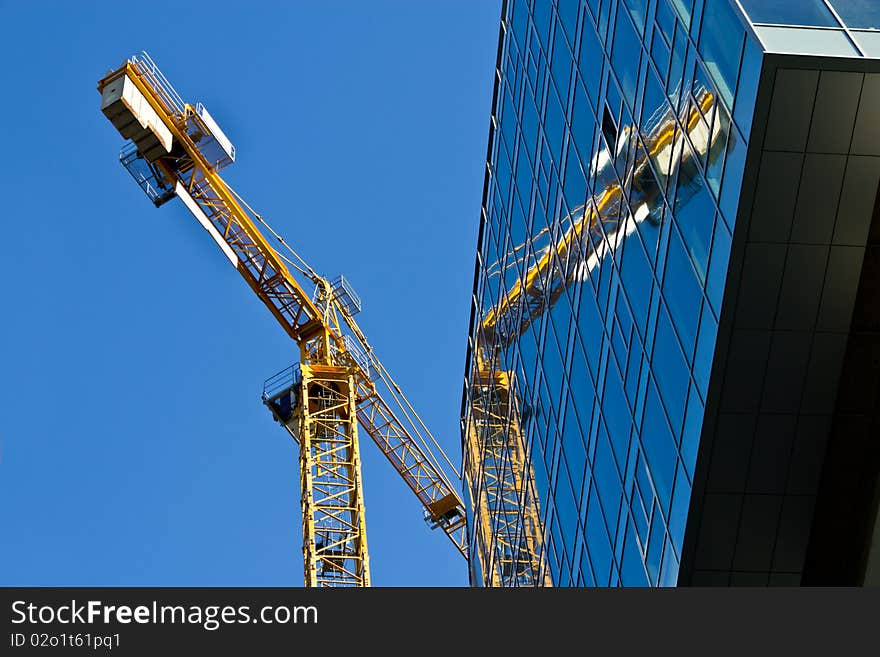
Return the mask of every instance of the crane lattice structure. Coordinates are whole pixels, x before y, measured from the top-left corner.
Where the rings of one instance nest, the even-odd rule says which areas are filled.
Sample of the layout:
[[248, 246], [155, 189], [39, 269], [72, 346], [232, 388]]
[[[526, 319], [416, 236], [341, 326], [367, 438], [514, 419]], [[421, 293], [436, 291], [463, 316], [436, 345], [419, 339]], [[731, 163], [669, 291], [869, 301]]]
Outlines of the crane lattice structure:
[[[98, 81], [102, 111], [127, 141], [120, 155], [121, 162], [157, 207], [179, 197], [299, 348], [299, 363], [271, 378], [263, 389], [263, 401], [299, 445], [303, 535], [304, 581], [307, 586], [370, 586], [370, 575], [357, 425], [367, 432], [424, 507], [425, 521], [447, 534], [458, 552], [466, 557], [466, 515], [462, 501], [428, 443], [437, 444], [405, 396], [378, 359], [353, 317], [360, 309], [360, 300], [344, 278], [329, 280], [316, 274], [220, 176], [219, 171], [236, 160], [234, 147], [202, 104], [186, 104], [147, 54], [140, 52]], [[273, 247], [257, 225], [265, 227], [280, 248]], [[314, 285], [313, 295], [305, 290]]]

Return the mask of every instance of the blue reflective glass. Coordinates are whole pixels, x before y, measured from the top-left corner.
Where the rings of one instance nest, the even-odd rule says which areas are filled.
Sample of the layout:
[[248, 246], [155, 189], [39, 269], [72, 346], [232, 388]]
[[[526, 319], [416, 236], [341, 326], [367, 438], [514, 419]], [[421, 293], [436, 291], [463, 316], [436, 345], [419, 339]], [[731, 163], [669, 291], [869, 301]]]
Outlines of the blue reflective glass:
[[592, 470], [595, 482], [598, 488], [600, 502], [609, 526], [613, 526], [617, 519], [622, 496], [622, 488], [618, 471], [607, 434], [601, 422], [596, 447], [595, 458]]
[[691, 262], [676, 230], [671, 230], [668, 254], [664, 279], [664, 296], [689, 359], [689, 361], [695, 344], [702, 299], [701, 287]]
[[728, 141], [726, 161], [719, 205], [723, 216], [729, 228], [733, 228], [739, 203], [739, 198], [746, 153], [746, 144], [737, 130], [731, 129]]
[[596, 586], [596, 582], [593, 576], [592, 567], [590, 561], [588, 550], [585, 545], [581, 555], [579, 575], [580, 579], [580, 586], [588, 587], [592, 587]]
[[676, 222], [681, 230], [689, 253], [694, 263], [698, 277], [701, 281], [705, 280], [706, 271], [715, 213], [715, 207], [710, 194], [707, 190], [691, 150], [686, 144], [682, 151], [682, 156], [677, 183], [674, 211]]
[[658, 319], [657, 330], [653, 352], [652, 367], [663, 400], [673, 426], [678, 427], [682, 425], [687, 391], [689, 383], [688, 369], [666, 311], [661, 309]]
[[704, 408], [699, 394], [692, 387], [688, 400], [685, 422], [682, 433], [680, 453], [689, 475], [693, 476], [704, 418]]
[[[665, 86], [665, 83], [670, 61], [670, 50], [669, 46], [662, 35], [658, 26], [651, 47], [651, 56], [661, 80]], [[646, 104], [645, 108], [654, 106]]]
[[623, 371], [625, 370], [627, 358], [627, 343], [619, 322], [615, 320], [612, 327], [611, 343], [615, 356], [617, 366]]
[[632, 489], [632, 493], [630, 502], [632, 518], [634, 522], [639, 538], [643, 545], [647, 545], [649, 524], [649, 518], [640, 499], [638, 491], [638, 487], [634, 485]]
[[621, 569], [621, 578], [624, 586], [640, 586], [644, 587], [649, 585], [644, 569], [640, 552], [635, 539], [635, 535], [631, 525], [629, 525], [627, 531], [627, 536]]
[[535, 492], [538, 500], [548, 500], [549, 481], [545, 459], [544, 451], [536, 446], [531, 450], [532, 456], [532, 467], [534, 474]]
[[586, 187], [587, 183], [586, 178], [581, 166], [581, 161], [571, 141], [568, 150], [564, 180], [564, 196], [569, 207], [574, 208], [578, 208], [582, 206], [586, 193]]
[[602, 586], [608, 586], [612, 559], [611, 547], [605, 523], [602, 516], [602, 512], [594, 484], [590, 489], [590, 499], [586, 519], [586, 530], [587, 546], [597, 585]]
[[678, 93], [681, 89], [684, 72], [684, 66], [688, 40], [686, 30], [682, 29], [680, 23], [676, 23], [674, 42], [672, 48], [672, 54], [666, 90], [668, 95], [672, 98], [678, 98]]
[[655, 497], [652, 483], [648, 471], [648, 467], [644, 457], [644, 453], [640, 450], [636, 461], [635, 474], [635, 480], [638, 486], [646, 512], [647, 514], [653, 506]]
[[664, 524], [659, 513], [655, 513], [652, 523], [647, 555], [645, 561], [649, 576], [652, 584], [657, 585], [661, 563], [660, 563], [662, 552], [666, 537]]
[[515, 184], [520, 194], [520, 199], [529, 199], [528, 192], [531, 188], [533, 179], [533, 167], [526, 156], [524, 149], [518, 154], [515, 176]]
[[559, 16], [560, 22], [570, 42], [572, 42], [576, 34], [579, 9], [579, 0], [557, 0], [557, 12]]
[[683, 543], [684, 534], [687, 521], [691, 495], [691, 488], [683, 469], [679, 464], [676, 475], [675, 488], [669, 513], [669, 526], [670, 536], [677, 552], [680, 554]]
[[719, 221], [716, 226], [712, 247], [712, 252], [706, 288], [708, 297], [716, 314], [720, 314], [721, 304], [726, 283], [726, 279], [731, 248], [731, 236], [724, 222]]
[[644, 35], [648, 9], [648, 0], [626, 0], [627, 8], [640, 35]]
[[703, 312], [695, 357], [693, 372], [703, 397], [705, 397], [707, 391], [717, 332], [717, 324], [712, 313], [707, 310]]
[[625, 378], [625, 389], [628, 400], [630, 401], [631, 407], [635, 407], [637, 401], [638, 387], [642, 361], [644, 356], [641, 342], [638, 335], [634, 335], [630, 347], [630, 355]]
[[531, 91], [524, 94], [523, 106], [521, 118], [521, 125], [526, 152], [531, 162], [535, 161], [536, 155], [539, 119], [538, 114]]
[[677, 452], [675, 442], [671, 434], [654, 386], [649, 384], [642, 430], [641, 441], [660, 502], [663, 508], [667, 508], [670, 500], [674, 475], [677, 462]]
[[551, 3], [537, 3], [533, 8], [533, 19], [536, 33], [537, 33], [545, 52], [549, 52], [549, 34], [551, 26], [552, 12], [552, 7]]
[[734, 119], [744, 133], [748, 133], [751, 127], [763, 54], [762, 49], [751, 35], [746, 35], [743, 58], [740, 73], [734, 110]]
[[626, 12], [620, 10], [617, 15], [612, 54], [612, 66], [620, 82], [624, 96], [630, 108], [634, 106], [641, 51], [639, 39]]
[[832, 5], [840, 16], [844, 23], [851, 28], [880, 29], [880, 4], [875, 0], [830, 0]]
[[754, 23], [836, 27], [837, 22], [823, 0], [775, 0], [771, 2], [764, 0], [740, 0], [744, 9]]
[[566, 39], [562, 30], [557, 27], [555, 34], [553, 52], [551, 66], [551, 72], [559, 93], [560, 97], [564, 100], [568, 98], [569, 90], [570, 76], [573, 62], [573, 58]]
[[608, 31], [609, 21], [613, 7], [617, 6], [609, 0], [604, 0], [600, 9], [598, 19], [598, 32], [603, 43], [605, 42]]
[[656, 22], [662, 33], [668, 42], [672, 42], [676, 21], [675, 15], [669, 3], [669, 0], [658, 0], [656, 12]]
[[[598, 23], [600, 8], [603, 0], [587, 0], [587, 5], [591, 12], [593, 19]], [[587, 29], [584, 29], [583, 32], [587, 32]]]
[[[574, 142], [582, 162], [589, 163], [592, 156], [592, 147], [596, 121], [583, 85], [579, 81], [575, 86], [571, 131]], [[580, 204], [581, 200], [575, 207]]]
[[573, 492], [568, 467], [563, 456], [559, 463], [554, 499], [556, 516], [556, 524], [559, 528], [563, 540], [561, 544], [573, 548], [574, 537], [579, 524], [576, 499]]
[[508, 196], [510, 187], [511, 175], [510, 163], [506, 155], [502, 155], [495, 164], [494, 172], [496, 180], [496, 185], [503, 204]]
[[558, 350], [556, 341], [552, 334], [547, 335], [542, 353], [542, 361], [546, 384], [550, 392], [550, 401], [555, 407], [559, 394], [563, 377], [562, 372], [562, 368], [563, 360]]
[[579, 334], [583, 343], [583, 349], [587, 359], [591, 365], [591, 369], [594, 373], [598, 372], [598, 368], [603, 340], [603, 323], [596, 306], [596, 301], [589, 285], [584, 285], [580, 305], [578, 321]]
[[665, 587], [674, 587], [677, 583], [679, 565], [672, 548], [672, 544], [667, 540], [664, 551], [660, 582], [659, 585]]
[[672, 4], [678, 13], [685, 26], [689, 29], [693, 10], [694, 0], [671, 0]]
[[644, 326], [648, 316], [648, 308], [651, 297], [651, 290], [654, 280], [651, 273], [651, 267], [639, 240], [635, 235], [629, 235], [626, 239], [627, 244], [623, 252], [623, 265], [621, 271], [621, 278], [635, 316], [635, 321], [640, 333], [644, 335]]
[[562, 450], [571, 469], [572, 483], [575, 491], [579, 491], [587, 458], [585, 443], [574, 402], [569, 398], [562, 437]]
[[622, 336], [625, 344], [629, 344], [629, 339], [632, 332], [633, 324], [633, 319], [631, 315], [625, 298], [619, 289], [617, 303], [615, 309], [615, 313], [620, 326]]
[[714, 116], [708, 156], [706, 178], [716, 198], [720, 190], [724, 159], [730, 126], [730, 120], [727, 112], [721, 104], [715, 104], [714, 109]]
[[705, 11], [699, 43], [699, 49], [709, 73], [728, 107], [732, 107], [745, 31], [743, 26], [734, 12], [728, 0], [706, 0]]
[[591, 99], [593, 107], [597, 107], [599, 95], [600, 81], [604, 56], [601, 45], [594, 30], [587, 28], [581, 31], [581, 47], [578, 59], [578, 69], [582, 78], [587, 93]]
[[558, 169], [558, 163], [561, 162], [561, 151], [563, 140], [565, 125], [565, 111], [557, 94], [554, 87], [552, 85], [548, 91], [547, 100], [547, 104], [545, 112], [544, 126], [548, 144], [553, 157], [553, 161]]
[[631, 425], [631, 415], [624, 395], [622, 381], [615, 365], [609, 365], [607, 369], [602, 408], [616, 461], [621, 470], [626, 463]]

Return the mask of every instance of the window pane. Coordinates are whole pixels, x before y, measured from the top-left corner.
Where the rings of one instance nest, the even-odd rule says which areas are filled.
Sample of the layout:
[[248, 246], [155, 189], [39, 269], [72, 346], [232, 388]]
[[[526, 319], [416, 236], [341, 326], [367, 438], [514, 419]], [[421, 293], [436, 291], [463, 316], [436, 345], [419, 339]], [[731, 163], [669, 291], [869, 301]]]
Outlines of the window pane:
[[677, 462], [677, 452], [675, 443], [669, 429], [654, 386], [650, 385], [648, 389], [648, 394], [641, 438], [644, 451], [653, 480], [656, 486], [657, 494], [664, 509], [668, 509]]
[[652, 367], [672, 423], [677, 429], [681, 427], [683, 422], [686, 398], [689, 382], [689, 371], [667, 315], [666, 311], [660, 311], [652, 361]]
[[651, 269], [639, 239], [636, 235], [631, 234], [626, 237], [626, 245], [623, 256], [622, 277], [627, 296], [632, 306], [635, 320], [640, 332], [643, 333], [647, 318], [649, 304], [653, 281]]
[[702, 299], [702, 291], [691, 262], [679, 237], [677, 231], [671, 230], [670, 241], [663, 288], [666, 301], [689, 359], [693, 353]]
[[756, 27], [757, 33], [769, 51], [783, 53], [841, 56], [858, 56], [859, 54], [842, 30], [822, 30], [802, 28], [767, 27]]
[[646, 556], [646, 564], [652, 583], [656, 585], [658, 581], [658, 576], [660, 568], [660, 559], [666, 535], [659, 514], [655, 513], [652, 525], [648, 549], [648, 553]]
[[731, 245], [731, 237], [723, 221], [716, 221], [716, 227], [712, 250], [708, 280], [706, 286], [707, 294], [716, 313], [720, 314], [722, 297], [725, 288]]
[[589, 554], [596, 580], [597, 586], [608, 586], [612, 557], [610, 543], [596, 492], [595, 486], [591, 486], [590, 499], [586, 521], [586, 544], [589, 550]]
[[578, 14], [579, 10], [579, 4], [578, 0], [559, 0], [557, 4], [557, 12], [560, 18], [560, 23], [563, 27], [570, 41], [572, 41], [576, 34]]
[[672, 587], [676, 585], [677, 581], [679, 565], [674, 553], [671, 543], [667, 540], [663, 558], [662, 576], [659, 585], [666, 587]]
[[852, 28], [867, 28], [880, 29], [880, 4], [875, 0], [831, 0], [831, 3], [846, 25]]
[[561, 98], [565, 101], [568, 97], [570, 76], [573, 60], [573, 58], [562, 30], [557, 25], [555, 35], [551, 66], [551, 73], [557, 86]]
[[656, 15], [656, 22], [665, 36], [670, 43], [672, 40], [676, 22], [675, 17], [668, 3], [668, 0], [658, 0]]
[[834, 27], [838, 24], [822, 0], [775, 0], [771, 2], [764, 0], [741, 0], [741, 4], [751, 19], [753, 23], [761, 23]]
[[703, 312], [701, 323], [693, 371], [696, 380], [700, 387], [701, 394], [705, 397], [707, 392], [717, 334], [717, 324], [711, 312], [707, 309]]
[[579, 55], [578, 67], [587, 92], [591, 97], [593, 107], [596, 107], [598, 101], [599, 83], [603, 61], [603, 52], [595, 31], [587, 24], [581, 32], [581, 47]]
[[728, 0], [706, 0], [699, 49], [710, 75], [716, 84], [728, 107], [732, 107], [742, 45], [745, 32], [741, 22], [734, 13]]
[[880, 32], [855, 32], [854, 37], [867, 56], [880, 58]]
[[747, 133], [750, 131], [760, 72], [761, 64], [763, 57], [762, 49], [752, 36], [746, 35], [745, 45], [735, 106], [735, 119], [741, 130]]
[[624, 395], [622, 382], [616, 367], [609, 362], [607, 371], [603, 402], [602, 406], [603, 412], [611, 439], [612, 447], [617, 462], [624, 470], [627, 459], [627, 454], [631, 424], [631, 416]]
[[648, 11], [647, 6], [647, 0], [626, 0], [630, 14], [640, 35], [644, 35], [647, 15]]
[[[592, 157], [592, 149], [595, 123], [595, 117], [583, 85], [578, 82], [575, 86], [575, 92], [572, 116], [572, 135], [582, 162], [588, 164]], [[582, 198], [577, 206], [584, 200]]]
[[679, 466], [677, 476], [672, 506], [669, 514], [670, 522], [669, 530], [671, 538], [676, 549], [680, 553], [682, 547], [691, 494], [691, 488], [687, 479], [681, 466]]
[[711, 197], [704, 184], [696, 162], [690, 148], [686, 146], [682, 149], [682, 155], [674, 207], [674, 215], [686, 243], [687, 249], [694, 261], [700, 281], [705, 280], [715, 211]]
[[596, 450], [596, 455], [593, 468], [594, 480], [598, 486], [600, 502], [609, 526], [613, 527], [616, 523], [622, 495], [622, 486], [607, 434], [603, 427], [600, 423], [599, 435]]
[[622, 584], [629, 587], [638, 586], [644, 587], [649, 585], [644, 569], [640, 553], [635, 540], [635, 533], [631, 525], [627, 529], [627, 535], [624, 553], [621, 574]]
[[689, 29], [691, 20], [693, 5], [694, 0], [670, 0], [687, 28]]
[[613, 69], [619, 78], [623, 93], [630, 107], [634, 107], [634, 103], [641, 51], [639, 41], [626, 12], [620, 10], [617, 16], [612, 56]]

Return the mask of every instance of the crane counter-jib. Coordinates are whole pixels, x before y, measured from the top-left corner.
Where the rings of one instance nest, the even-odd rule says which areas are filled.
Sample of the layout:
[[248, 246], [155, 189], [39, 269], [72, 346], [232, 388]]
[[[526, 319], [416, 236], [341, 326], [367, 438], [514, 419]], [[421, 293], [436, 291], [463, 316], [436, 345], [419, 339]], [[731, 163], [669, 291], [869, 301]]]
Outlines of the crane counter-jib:
[[[263, 398], [277, 420], [289, 429], [299, 444], [303, 515], [305, 584], [316, 586], [366, 586], [370, 585], [357, 429], [361, 425], [424, 506], [426, 519], [435, 528], [440, 527], [466, 558], [466, 525], [464, 505], [427, 441], [439, 447], [404, 395], [375, 356], [352, 316], [361, 307], [358, 297], [343, 278], [331, 282], [319, 276], [290, 249], [300, 264], [278, 253], [258, 228], [261, 223], [283, 246], [290, 248], [217, 173], [235, 160], [235, 148], [202, 104], [186, 104], [146, 53], [140, 53], [103, 78], [98, 85], [102, 111], [129, 143], [123, 149], [120, 160], [157, 208], [177, 196], [300, 348], [300, 366], [288, 383]], [[314, 296], [308, 293], [285, 261], [309, 284], [316, 286]]]

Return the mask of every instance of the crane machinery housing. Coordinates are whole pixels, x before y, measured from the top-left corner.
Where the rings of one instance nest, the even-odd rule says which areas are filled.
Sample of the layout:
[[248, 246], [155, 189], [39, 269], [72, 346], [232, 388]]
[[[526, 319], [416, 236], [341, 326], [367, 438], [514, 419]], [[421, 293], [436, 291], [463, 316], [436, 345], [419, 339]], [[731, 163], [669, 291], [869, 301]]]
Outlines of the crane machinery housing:
[[[426, 522], [445, 533], [459, 553], [467, 558], [466, 517], [462, 500], [429, 443], [445, 454], [371, 348], [353, 316], [360, 310], [360, 300], [343, 276], [330, 280], [316, 274], [218, 174], [236, 159], [235, 148], [202, 104], [186, 104], [148, 55], [142, 51], [98, 81], [102, 111], [127, 142], [120, 154], [120, 161], [157, 208], [178, 197], [217, 244], [226, 257], [299, 348], [299, 363], [268, 379], [263, 390], [263, 402], [299, 445], [304, 571], [305, 586], [370, 586], [370, 574], [358, 434], [358, 424], [366, 431], [423, 506]], [[257, 225], [267, 230], [278, 247], [273, 247]]]

